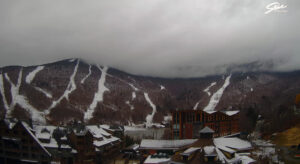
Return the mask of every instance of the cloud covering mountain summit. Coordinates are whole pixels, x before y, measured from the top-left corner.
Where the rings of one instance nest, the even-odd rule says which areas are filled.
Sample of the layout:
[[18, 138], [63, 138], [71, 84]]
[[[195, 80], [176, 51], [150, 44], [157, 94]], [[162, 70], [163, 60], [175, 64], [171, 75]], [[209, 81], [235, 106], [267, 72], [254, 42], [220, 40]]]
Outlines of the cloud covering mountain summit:
[[0, 51], [1, 57], [0, 66], [15, 65], [28, 65], [41, 64], [65, 58], [81, 58], [88, 61], [121, 69], [136, 74], [165, 77], [194, 77], [212, 74], [220, 74], [225, 72], [233, 65], [247, 64], [253, 62], [271, 62], [275, 64], [266, 69], [278, 71], [300, 69], [300, 35], [299, 30], [300, 4], [299, 0], [279, 0], [283, 4], [288, 5], [286, 13], [276, 13], [264, 14], [266, 5], [274, 1], [268, 0], [244, 0], [240, 1], [232, 0], [221, 1], [217, 0], [193, 0], [189, 1], [151, 0], [133, 0], [117, 1], [91, 0], [87, 1], [59, 0], [50, 1], [42, 0], [14, 1], [5, 0], [0, 2]]

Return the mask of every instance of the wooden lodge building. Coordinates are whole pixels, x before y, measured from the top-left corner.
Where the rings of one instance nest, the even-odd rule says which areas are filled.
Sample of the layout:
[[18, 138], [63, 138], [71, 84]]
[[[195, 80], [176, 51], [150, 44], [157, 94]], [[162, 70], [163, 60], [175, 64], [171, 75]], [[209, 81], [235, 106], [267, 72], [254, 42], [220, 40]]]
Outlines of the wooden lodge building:
[[30, 125], [24, 122], [19, 121], [12, 123], [1, 120], [0, 123], [0, 163], [7, 164], [14, 163], [18, 164], [19, 163], [39, 163], [46, 164], [51, 162], [52, 156], [47, 149], [45, 149], [39, 140], [35, 136], [35, 132]]
[[172, 139], [188, 139], [199, 138], [200, 130], [207, 126], [207, 127], [211, 128], [214, 132], [214, 137], [228, 135], [240, 132], [239, 123], [239, 111], [208, 111], [208, 112], [200, 110], [177, 110], [172, 113]]
[[120, 138], [114, 136], [100, 127], [100, 125], [89, 125], [87, 126], [81, 123], [75, 123], [72, 125], [65, 127], [59, 127], [48, 125], [32, 125], [30, 121], [26, 122], [15, 119], [4, 119], [0, 121], [0, 164], [19, 163], [25, 164], [36, 163], [47, 164], [53, 162], [64, 164], [94, 164], [98, 163], [102, 164], [107, 162], [105, 161], [112, 158], [113, 153], [118, 152], [122, 146], [122, 143]]

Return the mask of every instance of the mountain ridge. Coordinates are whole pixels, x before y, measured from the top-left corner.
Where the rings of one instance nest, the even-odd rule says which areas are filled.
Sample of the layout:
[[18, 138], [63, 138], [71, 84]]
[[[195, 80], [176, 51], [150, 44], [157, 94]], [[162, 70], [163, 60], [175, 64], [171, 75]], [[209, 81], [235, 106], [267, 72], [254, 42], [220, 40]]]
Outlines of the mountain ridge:
[[[40, 113], [40, 116], [45, 118], [44, 122], [55, 123], [64, 123], [74, 119], [81, 120], [92, 123], [113, 123], [128, 124], [132, 123], [139, 124], [143, 123], [149, 126], [153, 123], [160, 123], [172, 110], [179, 109], [193, 109], [202, 110], [207, 106], [211, 98], [223, 85], [229, 74], [223, 75], [214, 75], [196, 78], [168, 78], [152, 77], [133, 75], [114, 68], [108, 68], [106, 73], [102, 72], [105, 67], [97, 65], [92, 65], [79, 59], [67, 59], [56, 62], [35, 66], [21, 67], [23, 66], [9, 66], [0, 68], [1, 72], [0, 86], [1, 90], [0, 99], [0, 117], [8, 116], [6, 111], [10, 111], [10, 116], [19, 117], [32, 117], [32, 114]], [[238, 109], [245, 118], [250, 109], [254, 113], [253, 120], [259, 115], [263, 115], [271, 122], [272, 118], [267, 117], [273, 112], [280, 111], [283, 105], [286, 109], [282, 112], [293, 116], [291, 124], [293, 124], [294, 117], [289, 108], [292, 108], [294, 99], [300, 91], [300, 70], [289, 72], [233, 72], [231, 75], [230, 83], [225, 89], [216, 105], [216, 110]], [[99, 87], [106, 87], [107, 89], [101, 92], [99, 101], [94, 102], [94, 109], [91, 115], [90, 119], [84, 119], [84, 115], [91, 105]], [[217, 83], [208, 89], [210, 95], [204, 90], [214, 82]], [[247, 123], [245, 127], [250, 130], [253, 127]], [[100, 79], [104, 76], [104, 83], [99, 84]], [[152, 119], [147, 121], [150, 115]], [[28, 78], [30, 72], [32, 77]], [[45, 111], [50, 108], [49, 113]], [[21, 82], [18, 89], [18, 82]], [[40, 118], [34, 118], [40, 121]]]

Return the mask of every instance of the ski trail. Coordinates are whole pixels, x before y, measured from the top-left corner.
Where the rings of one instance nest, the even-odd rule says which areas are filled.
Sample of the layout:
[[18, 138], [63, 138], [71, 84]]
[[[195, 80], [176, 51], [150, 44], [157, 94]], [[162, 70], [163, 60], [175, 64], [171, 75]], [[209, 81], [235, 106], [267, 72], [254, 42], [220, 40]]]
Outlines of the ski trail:
[[44, 66], [37, 66], [39, 67], [35, 67], [37, 68], [35, 69], [26, 76], [26, 80], [25, 80], [27, 84], [30, 84], [33, 80], [38, 72], [42, 71], [44, 68]]
[[[205, 92], [208, 94], [209, 97], [211, 94], [209, 91], [209, 90], [212, 86], [216, 85], [216, 82], [212, 82], [208, 87], [203, 90]], [[195, 104], [193, 109], [196, 110], [198, 108], [199, 102], [199, 101]]]
[[51, 98], [52, 98], [52, 95], [50, 93], [39, 87], [34, 87], [36, 90], [44, 94], [45, 94], [46, 97]]
[[11, 85], [11, 89], [12, 101], [6, 114], [6, 118], [7, 118], [11, 117], [11, 115], [15, 106], [18, 104], [19, 105], [27, 111], [30, 115], [33, 121], [41, 123], [46, 123], [46, 122], [42, 114], [43, 113], [39, 111], [31, 105], [29, 103], [26, 96], [20, 95], [19, 90], [20, 89], [23, 72], [23, 69], [21, 69], [19, 73], [17, 84], [14, 84], [6, 72], [5, 77]]
[[227, 76], [223, 85], [218, 91], [214, 93], [212, 97], [211, 97], [209, 102], [207, 106], [202, 110], [205, 111], [214, 111], [215, 108], [219, 102], [222, 96], [225, 89], [229, 86], [230, 82], [231, 75], [228, 76], [228, 78]]
[[194, 107], [193, 109], [196, 110], [199, 104], [199, 102], [197, 102]]
[[132, 92], [132, 99], [133, 101], [136, 97], [136, 93], [134, 92]]
[[[134, 86], [133, 84], [129, 83], [127, 84], [130, 85], [134, 91], [138, 91], [139, 89]], [[126, 81], [126, 83], [127, 83], [127, 82]]]
[[5, 110], [8, 110], [9, 107], [5, 96], [4, 83], [3, 79], [3, 75], [1, 72], [0, 77], [0, 92], [2, 96], [2, 98], [4, 105]]
[[70, 79], [67, 87], [65, 91], [62, 96], [58, 99], [52, 102], [51, 106], [49, 108], [44, 111], [46, 115], [50, 113], [50, 110], [56, 106], [58, 104], [65, 98], [69, 101], [69, 95], [77, 88], [75, 82], [75, 76], [76, 76], [79, 64], [79, 59], [77, 59], [77, 63], [76, 64], [73, 72], [71, 76], [70, 75]]
[[129, 101], [124, 102], [128, 105], [129, 105], [130, 109], [133, 110], [134, 110], [134, 106], [130, 104], [130, 101]]
[[91, 75], [91, 67], [93, 66], [89, 65], [89, 73], [81, 80], [81, 84], [83, 84], [87, 78]]
[[109, 91], [109, 89], [104, 85], [105, 83], [108, 67], [104, 67], [102, 70], [99, 65], [98, 67], [101, 72], [101, 76], [98, 82], [98, 90], [95, 94], [93, 100], [88, 109], [84, 114], [84, 120], [86, 121], [92, 118], [92, 116], [96, 107], [98, 103], [99, 102], [103, 101], [103, 96], [105, 91]]
[[216, 85], [216, 82], [212, 82], [208, 87], [203, 90], [205, 92], [208, 94], [209, 97], [211, 94], [209, 91], [209, 90], [212, 86]]
[[156, 107], [153, 103], [149, 97], [148, 93], [144, 92], [144, 96], [146, 100], [152, 108], [153, 109], [152, 113], [146, 116], [146, 127], [150, 127], [151, 126], [153, 122], [153, 118], [156, 112]]

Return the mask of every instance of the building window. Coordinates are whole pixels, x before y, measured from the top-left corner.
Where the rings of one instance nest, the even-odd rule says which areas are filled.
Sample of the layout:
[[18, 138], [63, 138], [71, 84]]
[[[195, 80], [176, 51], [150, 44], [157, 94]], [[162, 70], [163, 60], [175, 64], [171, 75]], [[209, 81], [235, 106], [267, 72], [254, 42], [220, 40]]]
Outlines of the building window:
[[179, 129], [179, 124], [173, 124], [173, 129]]
[[195, 114], [193, 113], [187, 113], [187, 122], [189, 123], [193, 123], [194, 122]]
[[196, 120], [197, 122], [201, 122], [200, 117], [201, 119], [199, 112], [196, 116]]

